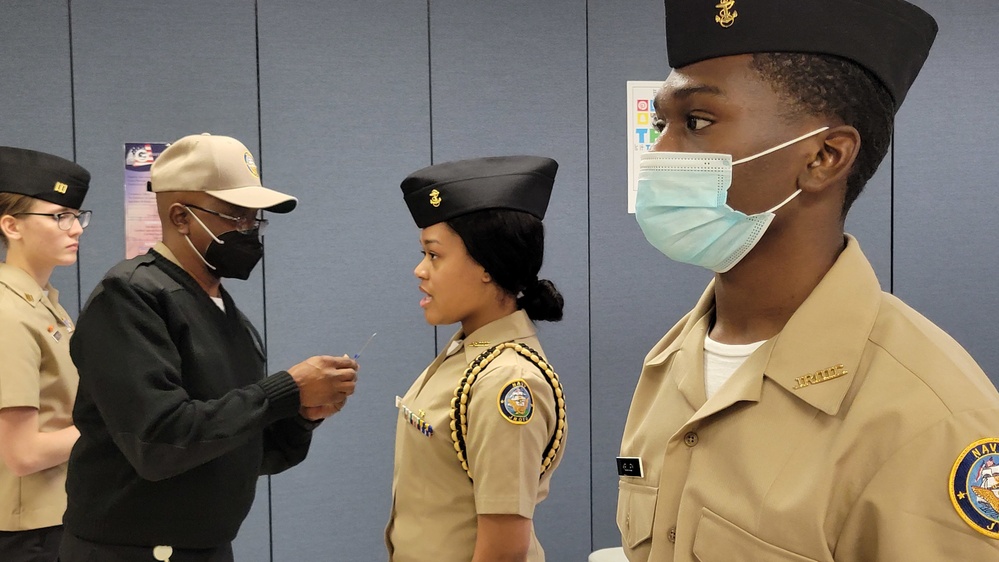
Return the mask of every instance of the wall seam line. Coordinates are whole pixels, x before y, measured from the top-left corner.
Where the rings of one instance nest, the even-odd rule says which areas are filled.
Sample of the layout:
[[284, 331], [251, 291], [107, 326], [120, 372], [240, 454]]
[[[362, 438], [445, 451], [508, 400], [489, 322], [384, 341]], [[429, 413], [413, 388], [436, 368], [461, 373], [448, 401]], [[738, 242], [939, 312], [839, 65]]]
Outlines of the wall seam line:
[[895, 259], [894, 253], [895, 239], [895, 131], [893, 126], [892, 130], [891, 149], [890, 184], [890, 210], [889, 225], [890, 233], [889, 256], [890, 263], [889, 270], [889, 292], [894, 294], [894, 285], [895, 277], [894, 273]]
[[587, 194], [586, 203], [587, 225], [587, 289], [586, 293], [587, 297], [588, 387], [587, 395], [589, 422], [588, 426], [589, 434], [589, 456], [591, 461], [588, 465], [589, 476], [590, 532], [590, 551], [594, 551], [594, 533], [595, 529], [594, 512], [593, 437], [593, 380], [592, 293], [591, 289], [592, 283], [592, 228], [591, 205], [591, 148], [590, 143], [592, 134], [590, 108], [590, 87], [589, 12], [589, 0], [586, 0], [584, 6], [584, 25], [585, 57], [586, 65], [585, 72], [586, 94], [585, 92], [587, 134], [586, 139], [586, 153], [587, 157], [586, 172], [586, 184]]
[[[254, 0], [254, 32], [255, 52], [257, 123], [257, 169], [263, 182], [263, 155], [260, 65], [259, 0]], [[269, 365], [268, 340], [267, 299], [266, 269], [267, 255], [265, 250], [261, 262], [262, 318], [263, 322], [262, 333], [264, 348], [265, 375], [270, 372]], [[274, 558], [273, 501], [271, 475], [266, 475], [267, 493], [268, 548], [268, 559], [273, 562]], [[266, 236], [262, 234], [261, 241], [265, 246]]]
[[[75, 79], [74, 62], [72, 10], [72, 0], [67, 0], [67, 13], [68, 35], [70, 87], [70, 100], [71, 122], [72, 154], [73, 161], [77, 162], [77, 139], [75, 105]], [[84, 302], [84, 298], [82, 293], [81, 266], [81, 254], [78, 250], [75, 268], [77, 291], [77, 317], [81, 314]]]

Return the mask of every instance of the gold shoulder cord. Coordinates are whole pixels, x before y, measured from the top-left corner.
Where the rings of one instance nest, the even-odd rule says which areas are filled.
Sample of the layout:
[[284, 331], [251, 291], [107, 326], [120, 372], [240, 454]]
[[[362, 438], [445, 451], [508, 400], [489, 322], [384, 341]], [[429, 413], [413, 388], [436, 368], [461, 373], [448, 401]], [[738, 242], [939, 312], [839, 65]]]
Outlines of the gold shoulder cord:
[[543, 374], [553, 391], [556, 401], [557, 426], [543, 454], [540, 474], [543, 475], [550, 467], [561, 446], [566, 427], [566, 411], [563, 391], [558, 376], [551, 367], [537, 352], [527, 345], [511, 341], [498, 344], [484, 351], [470, 363], [456, 389], [451, 402], [450, 423], [451, 435], [459, 462], [471, 480], [472, 475], [467, 462], [465, 439], [468, 430], [467, 413], [467, 406], [470, 400], [472, 387], [479, 374], [506, 349], [512, 349], [535, 365]]

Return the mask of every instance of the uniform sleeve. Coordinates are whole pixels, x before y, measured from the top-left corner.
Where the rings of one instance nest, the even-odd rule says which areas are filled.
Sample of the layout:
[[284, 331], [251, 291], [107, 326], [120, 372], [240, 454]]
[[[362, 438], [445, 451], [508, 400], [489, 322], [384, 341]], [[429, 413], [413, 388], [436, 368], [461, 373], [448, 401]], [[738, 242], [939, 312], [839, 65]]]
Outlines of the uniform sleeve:
[[149, 480], [161, 480], [177, 475], [221, 456], [246, 443], [274, 421], [296, 415], [299, 405], [297, 385], [286, 371], [270, 376], [255, 384], [233, 390], [215, 400], [194, 400], [183, 389], [180, 355], [157, 308], [158, 304], [153, 296], [119, 278], [111, 277], [104, 280], [80, 317], [76, 332], [71, 340], [71, 353], [80, 374], [80, 395], [93, 401], [112, 439], [140, 476]]
[[[963, 450], [973, 443], [986, 438], [999, 438], [999, 410], [987, 409], [952, 415], [901, 446], [872, 479], [850, 512], [835, 548], [834, 559], [838, 562], [859, 562], [873, 560], [999, 560], [999, 539], [987, 536], [988, 524], [976, 529], [961, 517], [951, 498], [951, 470]], [[991, 532], [999, 537], [999, 516], [994, 521]]]
[[264, 430], [264, 457], [260, 474], [264, 475], [277, 474], [301, 463], [306, 457], [311, 444], [312, 432], [321, 422], [312, 422], [299, 416], [276, 421]]
[[0, 370], [0, 408], [19, 407], [30, 407], [39, 408], [40, 390], [41, 348], [29, 329], [20, 318], [15, 317], [8, 308], [1, 308], [0, 313], [0, 356], [2, 363]]
[[[554, 430], [555, 411], [554, 396], [550, 386], [536, 369], [516, 366], [499, 366], [488, 370], [475, 381], [468, 411], [468, 431], [466, 443], [470, 468], [472, 472], [476, 509], [478, 514], [515, 514], [531, 519], [537, 502], [542, 456]], [[525, 390], [529, 393], [532, 411], [529, 419], [518, 418], [515, 408], [522, 407]], [[501, 401], [507, 399], [507, 415], [501, 410]]]

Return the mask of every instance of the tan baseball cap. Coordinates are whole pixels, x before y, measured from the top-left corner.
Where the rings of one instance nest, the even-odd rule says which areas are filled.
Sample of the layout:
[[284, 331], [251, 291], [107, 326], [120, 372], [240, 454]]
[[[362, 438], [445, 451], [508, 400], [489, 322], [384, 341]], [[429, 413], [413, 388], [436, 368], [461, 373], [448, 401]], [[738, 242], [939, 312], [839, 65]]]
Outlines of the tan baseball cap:
[[252, 155], [243, 143], [231, 137], [203, 133], [184, 137], [170, 145], [156, 158], [151, 167], [148, 189], [153, 192], [205, 192], [221, 200], [241, 207], [266, 210], [277, 213], [288, 213], [297, 206], [297, 198], [262, 186], [258, 170]]

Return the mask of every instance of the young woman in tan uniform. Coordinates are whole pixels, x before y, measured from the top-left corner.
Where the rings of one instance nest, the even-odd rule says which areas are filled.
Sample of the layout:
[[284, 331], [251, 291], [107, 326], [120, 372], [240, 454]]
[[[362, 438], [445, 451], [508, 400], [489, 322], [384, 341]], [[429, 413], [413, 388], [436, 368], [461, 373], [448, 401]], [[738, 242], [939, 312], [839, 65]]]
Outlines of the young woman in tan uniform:
[[65, 482], [67, 461], [79, 433], [70, 418], [79, 380], [68, 350], [74, 324], [58, 300], [58, 292], [48, 282], [55, 267], [75, 264], [79, 239], [90, 218], [90, 211], [79, 211], [88, 187], [90, 175], [84, 168], [56, 156], [23, 149], [0, 147], [0, 241], [7, 250], [5, 263], [0, 263], [0, 355], [4, 364], [0, 374], [0, 559], [6, 562], [48, 562], [56, 560], [66, 503]]
[[559, 378], [547, 362], [537, 338], [533, 320], [559, 321], [562, 317], [563, 298], [551, 282], [537, 278], [543, 259], [544, 231], [542, 223], [558, 163], [546, 158], [522, 156], [467, 160], [440, 164], [413, 173], [401, 184], [405, 199], [420, 231], [423, 258], [414, 271], [424, 296], [420, 303], [428, 323], [435, 325], [461, 324], [461, 328], [403, 397], [397, 398], [398, 414], [391, 517], [385, 534], [391, 562], [435, 561], [439, 562], [544, 561], [544, 553], [534, 533], [532, 518], [535, 506], [547, 496], [551, 475], [561, 459], [566, 430], [565, 405]]

